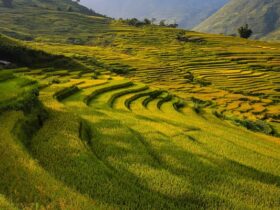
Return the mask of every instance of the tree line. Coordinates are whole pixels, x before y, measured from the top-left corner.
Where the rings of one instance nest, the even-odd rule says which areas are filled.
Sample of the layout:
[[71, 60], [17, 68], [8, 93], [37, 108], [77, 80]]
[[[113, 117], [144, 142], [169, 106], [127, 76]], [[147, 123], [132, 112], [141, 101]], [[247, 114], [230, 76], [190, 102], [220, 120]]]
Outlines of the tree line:
[[144, 20], [140, 20], [136, 18], [126, 19], [124, 19], [120, 18], [119, 21], [120, 21], [127, 24], [131, 26], [139, 27], [147, 25], [157, 25], [165, 27], [176, 28], [178, 27], [178, 24], [176, 22], [172, 24], [170, 24], [166, 23], [166, 20], [160, 20], [158, 23], [157, 20], [154, 18], [150, 19], [146, 18]]

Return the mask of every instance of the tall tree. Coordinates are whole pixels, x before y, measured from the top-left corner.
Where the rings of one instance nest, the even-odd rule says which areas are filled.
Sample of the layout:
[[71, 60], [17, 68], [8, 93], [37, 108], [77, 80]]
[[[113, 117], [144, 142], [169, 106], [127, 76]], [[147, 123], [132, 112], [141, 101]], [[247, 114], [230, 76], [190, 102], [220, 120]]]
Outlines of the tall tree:
[[246, 25], [240, 27], [238, 30], [238, 32], [241, 38], [244, 38], [248, 39], [253, 33], [253, 31], [249, 28], [248, 24], [244, 24]]

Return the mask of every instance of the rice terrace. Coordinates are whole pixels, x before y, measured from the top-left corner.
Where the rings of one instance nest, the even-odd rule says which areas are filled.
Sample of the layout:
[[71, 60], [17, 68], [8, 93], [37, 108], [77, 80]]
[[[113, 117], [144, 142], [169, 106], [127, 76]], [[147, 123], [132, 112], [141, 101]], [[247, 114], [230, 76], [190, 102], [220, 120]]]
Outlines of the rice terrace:
[[[173, 21], [171, 11], [164, 21], [165, 8], [172, 8], [172, 1], [151, 0], [150, 4], [143, 0], [136, 1], [144, 7], [137, 9], [136, 18], [130, 17], [127, 11], [135, 9], [124, 0], [104, 0], [104, 5], [112, 4], [109, 10], [102, 10], [102, 1], [40, 0], [0, 0], [0, 210], [52, 210], [139, 209], [143, 210], [180, 209], [259, 209], [280, 210], [280, 17], [280, 3], [276, 0], [263, 1], [255, 0], [209, 0], [215, 8], [197, 1], [200, 17], [193, 17], [196, 21], [204, 18], [198, 23], [184, 24], [185, 19], [181, 18], [179, 23]], [[173, 2], [179, 5], [186, 3], [185, 12], [191, 15], [193, 0], [178, 0]], [[231, 21], [221, 15], [230, 15], [241, 8], [240, 15]], [[114, 16], [118, 11], [116, 1], [123, 9], [120, 17]], [[262, 19], [264, 10], [267, 18]], [[265, 24], [260, 26], [256, 22]]]

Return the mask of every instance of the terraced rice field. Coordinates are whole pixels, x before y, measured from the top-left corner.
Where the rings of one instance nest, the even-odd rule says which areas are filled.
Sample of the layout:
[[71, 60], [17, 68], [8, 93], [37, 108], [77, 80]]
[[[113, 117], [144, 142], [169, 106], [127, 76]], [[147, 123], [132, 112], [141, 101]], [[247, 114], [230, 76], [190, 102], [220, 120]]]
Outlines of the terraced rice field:
[[[161, 29], [152, 27], [136, 28], [123, 26], [118, 23], [112, 23], [111, 27], [112, 31], [107, 33], [113, 36], [110, 40], [110, 44], [103, 46], [97, 44], [93, 46], [73, 46], [63, 44], [59, 46], [55, 46], [39, 43], [37, 47], [46, 49], [47, 51], [61, 53], [71, 57], [75, 51], [75, 58], [79, 59], [83, 62], [88, 59], [94, 58], [96, 60], [109, 66], [124, 65], [128, 66], [132, 70], [125, 76], [135, 82], [141, 82], [162, 89], [167, 90], [189, 102], [193, 97], [206, 102], [210, 100], [212, 104], [211, 109], [228, 118], [235, 119], [235, 118], [254, 121], [257, 120], [263, 120], [273, 123], [279, 123], [279, 86], [280, 82], [279, 69], [280, 60], [279, 51], [279, 44], [254, 41], [250, 41], [234, 38], [215, 35], [201, 34], [193, 32], [186, 32], [186, 36], [191, 37], [199, 37], [204, 42], [180, 42], [176, 40], [176, 35], [181, 30], [167, 29]], [[99, 68], [93, 65], [94, 70]], [[128, 31], [124, 30], [126, 27]]]
[[[15, 30], [14, 36], [32, 38], [30, 42], [20, 42], [0, 36], [0, 47], [10, 53], [23, 53], [27, 60], [15, 58], [15, 63], [31, 68], [0, 69], [0, 171], [5, 172], [0, 174], [0, 209], [22, 209], [27, 210], [40, 209], [89, 209], [231, 209], [279, 209], [280, 182], [279, 105], [279, 83], [280, 45], [217, 35], [202, 34], [189, 31], [184, 32], [189, 41], [183, 42], [177, 39], [178, 34], [182, 34], [181, 30], [155, 26], [131, 27], [121, 22], [102, 17], [90, 17], [85, 15], [29, 6], [19, 15], [20, 6], [1, 14], [1, 23], [9, 22], [5, 28], [0, 27], [0, 31], [7, 33]], [[44, 61], [32, 63], [35, 57]], [[52, 21], [53, 27], [45, 27]]]
[[[133, 82], [126, 78], [109, 74], [105, 71], [99, 74], [99, 78], [93, 79], [94, 73], [86, 74], [62, 70], [46, 71], [46, 69], [14, 69], [16, 77], [5, 80], [6, 86], [31, 77], [39, 83], [40, 94], [39, 99], [49, 114], [48, 118], [32, 138], [27, 138], [27, 142], [22, 142], [17, 134], [18, 125], [30, 115], [24, 115], [19, 111], [6, 112], [0, 116], [0, 135], [6, 140], [1, 142], [1, 159], [5, 159], [9, 165], [1, 164], [0, 169], [8, 171], [1, 176], [0, 191], [10, 198], [9, 202], [3, 197], [3, 205], [15, 205], [21, 209], [47, 208], [52, 209], [212, 209], [277, 209], [280, 205], [279, 197], [274, 195], [280, 194], [279, 139], [274, 137], [249, 131], [235, 126], [203, 110], [196, 111], [194, 102], [186, 101], [167, 90], [153, 87], [140, 82]], [[244, 103], [234, 105], [244, 110], [250, 109], [245, 101]], [[0, 92], [5, 91], [1, 81]], [[26, 85], [32, 89], [32, 82]], [[10, 151], [16, 156], [10, 156]]]

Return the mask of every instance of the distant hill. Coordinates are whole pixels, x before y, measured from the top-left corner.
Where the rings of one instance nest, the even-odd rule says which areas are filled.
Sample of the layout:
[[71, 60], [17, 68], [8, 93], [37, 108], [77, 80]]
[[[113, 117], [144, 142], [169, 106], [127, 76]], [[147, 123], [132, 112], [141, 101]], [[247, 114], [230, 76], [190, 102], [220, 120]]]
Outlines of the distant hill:
[[140, 19], [145, 17], [150, 18], [165, 19], [171, 22], [176, 21], [182, 27], [191, 28], [199, 23], [214, 13], [226, 3], [229, 1], [227, 0], [172, 0], [174, 1], [166, 0], [140, 0], [136, 1], [126, 0], [82, 0], [81, 3], [89, 7], [94, 9], [99, 12], [106, 15], [117, 18], [123, 17], [124, 18], [130, 18], [135, 17]]
[[229, 35], [237, 33], [237, 28], [246, 23], [253, 29], [254, 33], [253, 38], [264, 39], [276, 40], [280, 40], [280, 0], [232, 0], [216, 13], [193, 29], [201, 32], [220, 33]]
[[[69, 0], [13, 0], [13, 8], [16, 9], [29, 7], [32, 8], [39, 8], [49, 10], [53, 10], [66, 11], [70, 10], [74, 12], [77, 12], [89, 15], [99, 15], [92, 10], [87, 8], [87, 7], [80, 5], [75, 1]], [[4, 6], [1, 0], [0, 3], [0, 7], [4, 7]]]
[[[86, 41], [92, 36], [95, 31], [107, 25], [109, 18], [105, 18], [91, 10], [71, 0], [14, 0], [12, 8], [4, 7], [2, 3], [0, 3], [0, 33], [4, 34], [11, 37], [22, 40], [31, 41], [31, 40], [36, 41], [64, 42], [78, 44], [84, 43]], [[78, 32], [81, 36], [75, 36]], [[49, 35], [52, 35], [51, 39]]]

